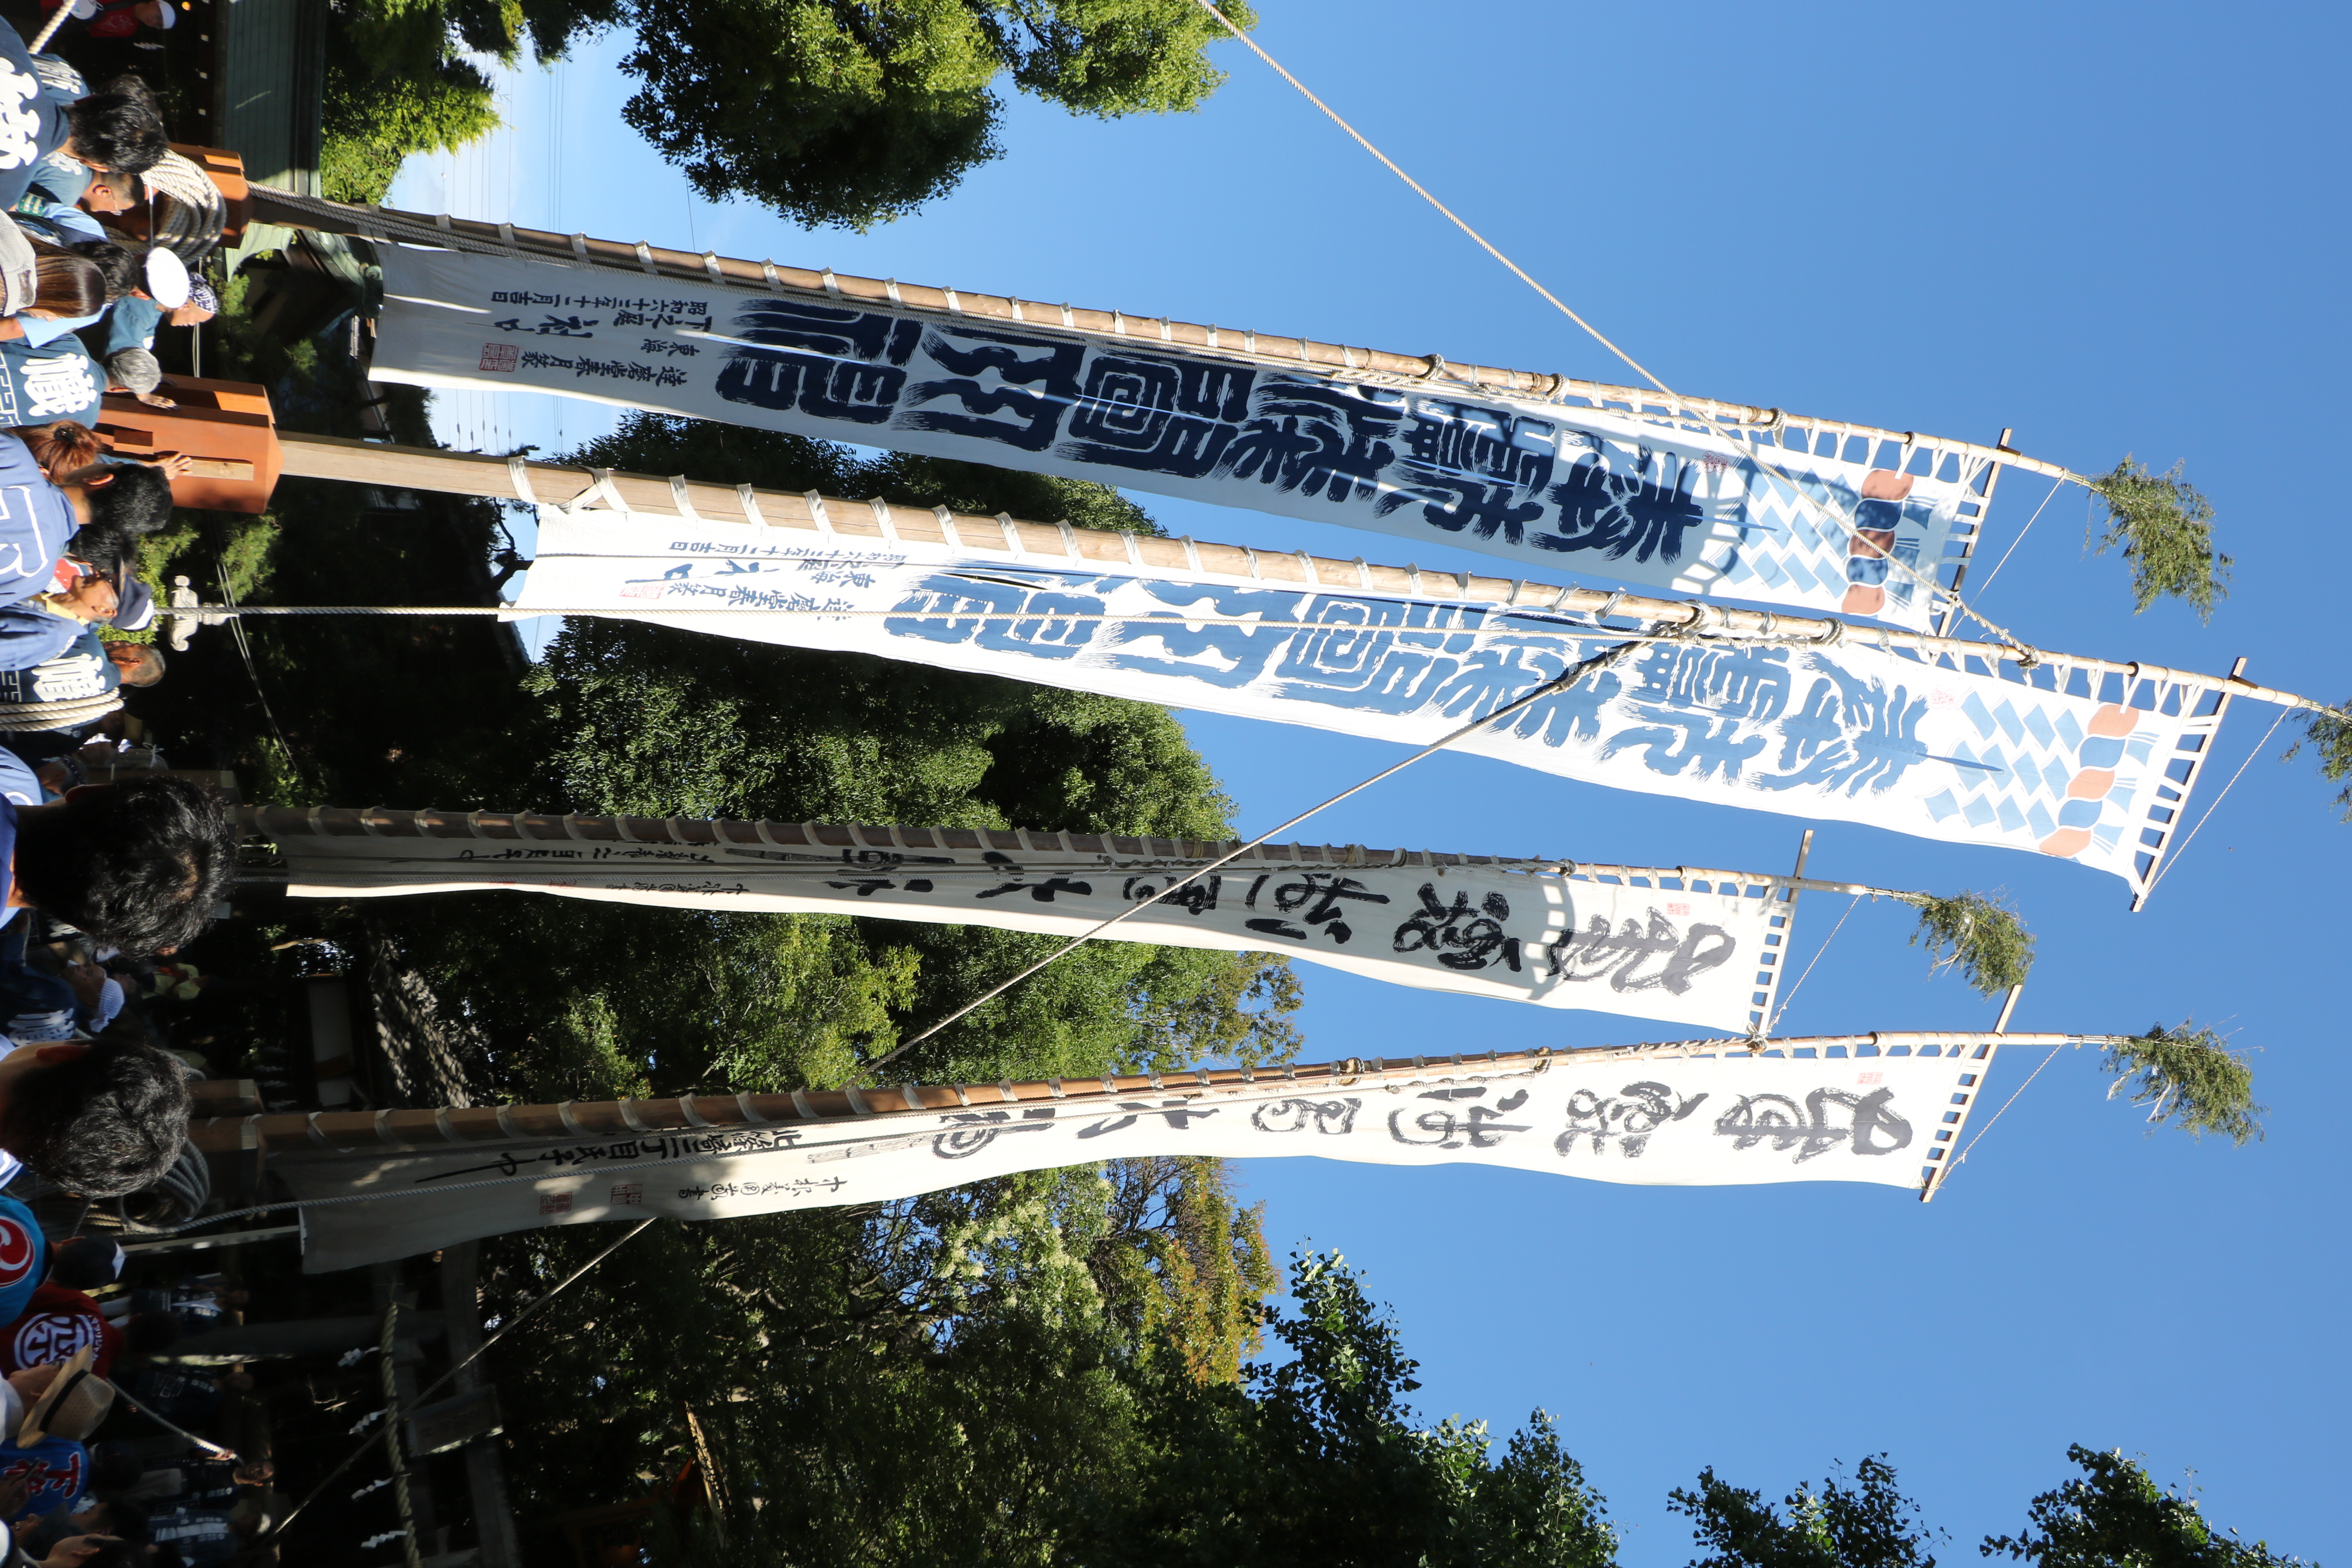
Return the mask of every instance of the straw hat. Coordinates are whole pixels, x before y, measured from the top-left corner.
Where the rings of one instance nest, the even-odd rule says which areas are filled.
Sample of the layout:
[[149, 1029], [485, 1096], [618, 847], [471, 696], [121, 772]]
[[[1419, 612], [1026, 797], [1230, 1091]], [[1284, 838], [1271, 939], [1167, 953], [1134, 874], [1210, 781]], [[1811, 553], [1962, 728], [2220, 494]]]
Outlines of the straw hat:
[[94, 1374], [95, 1347], [85, 1347], [64, 1363], [49, 1387], [32, 1405], [16, 1436], [16, 1447], [26, 1450], [53, 1436], [80, 1442], [93, 1434], [110, 1411], [116, 1392], [111, 1383]]

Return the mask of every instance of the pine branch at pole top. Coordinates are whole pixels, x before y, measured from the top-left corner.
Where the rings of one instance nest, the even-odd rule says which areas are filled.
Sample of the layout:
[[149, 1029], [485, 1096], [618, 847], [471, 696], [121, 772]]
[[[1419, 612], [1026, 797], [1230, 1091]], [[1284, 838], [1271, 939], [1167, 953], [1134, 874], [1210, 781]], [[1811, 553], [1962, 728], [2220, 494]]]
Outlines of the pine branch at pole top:
[[1879, 1032], [1754, 1040], [1733, 1037], [1563, 1050], [1546, 1048], [1436, 1057], [1349, 1058], [1318, 1064], [1117, 1074], [1078, 1080], [1055, 1079], [722, 1095], [693, 1095], [660, 1099], [341, 1112], [287, 1112], [192, 1121], [190, 1144], [202, 1153], [259, 1152], [273, 1159], [373, 1152], [418, 1153], [456, 1145], [543, 1140], [700, 1134], [828, 1121], [850, 1121], [979, 1107], [1097, 1102], [1146, 1093], [1187, 1098], [1265, 1092], [1289, 1086], [1387, 1084], [1525, 1075], [1581, 1064], [1665, 1058], [1827, 1056], [1835, 1053], [1988, 1055], [1991, 1045], [2111, 1047], [2133, 1038], [2123, 1035], [2048, 1033], [1996, 1037], [1988, 1031]]
[[876, 500], [850, 500], [320, 436], [281, 432], [284, 474], [570, 508], [583, 502], [655, 521], [752, 529], [755, 536], [805, 545], [809, 536], [865, 545], [926, 544], [1040, 564], [1064, 562], [1080, 569], [1198, 571], [1256, 586], [1388, 594], [1516, 613], [1520, 630], [1544, 631], [1549, 615], [1586, 617], [1591, 624], [1560, 628], [1587, 635], [1616, 635], [1609, 621], [1694, 632], [1708, 637], [1843, 644], [1912, 653], [1955, 668], [1972, 659], [1996, 672], [2011, 666], [2123, 679], [2126, 696], [2142, 682], [2170, 683], [2317, 712], [2334, 710], [2315, 700], [2244, 680], [2146, 663], [2014, 647], [1851, 622], [1519, 578], [1435, 572], [1218, 543], [900, 506]]

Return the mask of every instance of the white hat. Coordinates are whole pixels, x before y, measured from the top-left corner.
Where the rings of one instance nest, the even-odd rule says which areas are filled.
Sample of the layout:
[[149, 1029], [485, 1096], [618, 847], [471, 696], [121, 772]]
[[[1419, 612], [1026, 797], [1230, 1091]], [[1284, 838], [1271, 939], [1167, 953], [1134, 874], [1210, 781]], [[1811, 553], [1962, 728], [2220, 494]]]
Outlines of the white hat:
[[158, 0], [159, 18], [156, 25], [160, 30], [169, 31], [173, 27], [176, 21], [177, 8], [172, 0]]
[[182, 259], [173, 250], [155, 245], [147, 251], [144, 263], [144, 290], [152, 300], [168, 310], [174, 310], [184, 304], [189, 297], [189, 275]]
[[12, 218], [0, 215], [0, 316], [14, 316], [35, 302], [38, 291], [35, 256], [30, 242]]

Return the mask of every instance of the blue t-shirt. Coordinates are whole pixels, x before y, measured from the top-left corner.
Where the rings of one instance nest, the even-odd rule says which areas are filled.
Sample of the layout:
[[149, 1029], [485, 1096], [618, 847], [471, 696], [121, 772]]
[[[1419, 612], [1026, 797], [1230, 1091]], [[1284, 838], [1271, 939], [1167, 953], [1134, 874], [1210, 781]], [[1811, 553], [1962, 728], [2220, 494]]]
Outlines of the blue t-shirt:
[[62, 246], [107, 241], [107, 232], [95, 217], [79, 207], [58, 202], [37, 184], [12, 209], [11, 216], [25, 233]]
[[115, 302], [106, 316], [101, 358], [110, 361], [114, 354], [131, 347], [152, 350], [166, 312], [154, 300], [143, 295], [127, 295]]
[[21, 437], [0, 431], [0, 604], [13, 605], [27, 596], [50, 591], [58, 557], [79, 525], [66, 493], [50, 480]]
[[[0, 803], [8, 806], [6, 832], [0, 847], [12, 859], [16, 835], [14, 806], [43, 804], [46, 798], [43, 787], [32, 768], [12, 752], [0, 751]], [[10, 876], [0, 876], [0, 900], [5, 900], [11, 883]], [[0, 924], [5, 924], [9, 911], [0, 908]]]
[[37, 347], [54, 342], [63, 336], [99, 323], [108, 312], [102, 308], [99, 312], [80, 317], [43, 317], [23, 312], [19, 318], [24, 342]]
[[55, 54], [44, 53], [31, 58], [43, 86], [44, 96], [61, 106], [68, 106], [91, 95], [86, 79], [74, 68]]
[[[121, 671], [107, 656], [107, 647], [91, 629], [84, 626], [63, 650], [26, 669], [0, 669], [0, 705], [81, 700], [110, 695], [121, 688]], [[71, 628], [79, 624], [50, 614], [49, 617]], [[5, 649], [5, 641], [0, 641], [0, 652]]]
[[79, 340], [68, 336], [53, 342], [37, 344], [25, 338], [0, 340], [0, 428], [45, 425], [62, 418], [91, 425], [98, 423], [101, 397], [108, 377]]
[[[68, 700], [65, 688], [53, 681], [31, 681], [26, 679], [42, 667], [74, 651], [90, 652], [81, 646], [85, 638], [96, 644], [95, 633], [87, 625], [58, 615], [29, 599], [0, 606], [0, 704]], [[33, 696], [34, 689], [55, 687], [60, 693], [57, 697]], [[96, 688], [71, 692], [72, 697], [99, 695]], [[94, 650], [102, 655], [105, 651], [101, 644]]]
[[52, 96], [22, 37], [11, 27], [0, 24], [0, 207], [15, 203], [33, 182], [36, 169], [46, 156], [62, 147], [71, 135], [65, 107]]
[[30, 189], [43, 192], [69, 205], [79, 203], [87, 193], [97, 174], [90, 166], [58, 149], [45, 155], [35, 167], [30, 184]]

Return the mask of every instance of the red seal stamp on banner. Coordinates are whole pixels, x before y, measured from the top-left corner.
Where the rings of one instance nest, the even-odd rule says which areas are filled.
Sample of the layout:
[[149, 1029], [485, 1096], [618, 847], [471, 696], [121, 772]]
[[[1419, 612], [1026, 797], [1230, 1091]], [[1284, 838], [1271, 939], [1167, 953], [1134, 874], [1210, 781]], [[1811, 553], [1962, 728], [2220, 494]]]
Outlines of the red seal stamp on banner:
[[520, 349], [515, 345], [507, 343], [484, 343], [478, 369], [482, 372], [512, 373], [519, 368]]

